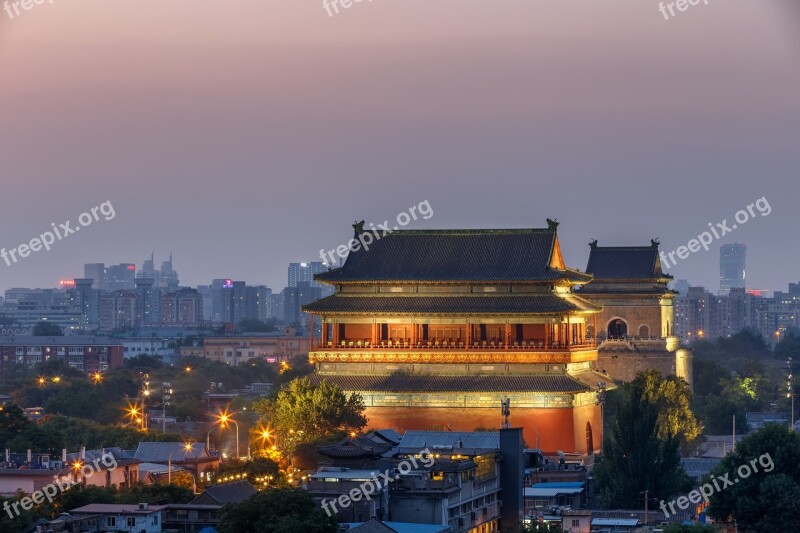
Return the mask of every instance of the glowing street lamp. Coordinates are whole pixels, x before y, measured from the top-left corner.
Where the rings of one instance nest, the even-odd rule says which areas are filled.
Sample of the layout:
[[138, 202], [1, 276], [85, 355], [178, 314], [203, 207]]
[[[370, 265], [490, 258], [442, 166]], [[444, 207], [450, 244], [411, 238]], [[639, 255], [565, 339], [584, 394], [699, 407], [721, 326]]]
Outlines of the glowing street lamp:
[[[171, 484], [171, 463], [173, 454], [180, 450], [175, 450], [169, 454], [168, 461], [168, 484]], [[193, 451], [193, 445], [190, 443], [185, 443], [181, 449], [184, 453], [184, 458], [186, 459], [185, 454]], [[195, 491], [196, 493], [196, 488]]]
[[100, 372], [96, 372], [92, 375], [92, 379], [95, 384], [99, 384], [102, 380], [102, 375]]
[[52, 379], [53, 383], [60, 383], [61, 379], [61, 377], [59, 376], [54, 376]]
[[40, 385], [44, 385], [48, 382], [47, 381], [45, 377], [40, 377], [37, 379], [37, 383]]

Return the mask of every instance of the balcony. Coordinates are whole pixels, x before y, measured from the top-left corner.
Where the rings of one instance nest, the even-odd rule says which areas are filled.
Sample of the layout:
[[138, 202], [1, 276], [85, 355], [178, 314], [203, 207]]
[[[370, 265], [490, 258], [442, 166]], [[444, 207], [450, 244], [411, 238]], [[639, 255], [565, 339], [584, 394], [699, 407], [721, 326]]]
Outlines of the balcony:
[[369, 339], [346, 339], [335, 344], [332, 340], [325, 343], [316, 343], [312, 350], [337, 351], [477, 351], [491, 351], [506, 350], [513, 351], [558, 352], [588, 350], [594, 350], [598, 346], [595, 339], [582, 339], [574, 343], [560, 343], [546, 342], [540, 339], [533, 339], [507, 342], [497, 339], [486, 341], [476, 341], [468, 344], [462, 340], [447, 339], [413, 342], [409, 339], [394, 339], [378, 341], [373, 344]]

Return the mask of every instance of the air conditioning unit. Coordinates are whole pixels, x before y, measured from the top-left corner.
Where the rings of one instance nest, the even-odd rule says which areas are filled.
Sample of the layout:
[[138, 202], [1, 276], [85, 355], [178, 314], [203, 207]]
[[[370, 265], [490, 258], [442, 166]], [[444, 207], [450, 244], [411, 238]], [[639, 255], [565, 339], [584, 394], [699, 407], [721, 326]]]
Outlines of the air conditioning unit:
[[138, 510], [142, 511], [147, 510], [148, 510], [148, 503], [139, 503], [138, 506]]

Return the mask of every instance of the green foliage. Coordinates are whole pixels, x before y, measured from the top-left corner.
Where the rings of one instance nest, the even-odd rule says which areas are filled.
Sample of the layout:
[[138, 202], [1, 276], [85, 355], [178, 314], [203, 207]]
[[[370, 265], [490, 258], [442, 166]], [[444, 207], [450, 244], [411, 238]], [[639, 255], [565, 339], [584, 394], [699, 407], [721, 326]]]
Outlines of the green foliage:
[[643, 508], [644, 502], [640, 493], [646, 489], [654, 495], [662, 498], [690, 489], [691, 483], [680, 463], [679, 448], [682, 430], [696, 426], [696, 422], [687, 425], [675, 419], [675, 413], [693, 417], [690, 411], [686, 413], [684, 404], [669, 395], [673, 393], [678, 394], [679, 388], [668, 384], [664, 388], [669, 394], [663, 398], [657, 375], [648, 372], [639, 374], [633, 382], [624, 385], [608, 395], [614, 398], [615, 412], [610, 433], [605, 440], [604, 451], [595, 467], [595, 477], [599, 493], [603, 501], [611, 507], [636, 509]]
[[163, 362], [159, 356], [146, 354], [138, 354], [138, 355], [130, 358], [126, 358], [124, 362], [124, 367], [127, 368], [141, 370], [149, 370], [158, 369], [163, 367]]
[[0, 435], [7, 438], [20, 433], [27, 428], [30, 423], [24, 414], [23, 410], [14, 403], [0, 407]]
[[276, 462], [268, 458], [262, 457], [257, 457], [245, 462], [238, 463], [229, 461], [223, 462], [215, 475], [215, 479], [218, 479], [233, 475], [245, 474], [248, 479], [251, 483], [255, 484], [254, 478], [265, 476], [272, 476], [276, 483], [280, 481], [280, 467]]
[[[724, 521], [731, 517], [737, 522], [740, 531], [800, 531], [800, 461], [800, 436], [784, 427], [774, 424], [767, 424], [764, 428], [749, 435], [737, 444], [735, 451], [724, 458], [720, 464], [711, 471], [710, 476], [718, 477], [726, 475], [734, 484], [714, 493], [710, 498], [709, 515], [720, 521]], [[757, 467], [758, 471], [746, 477], [739, 475], [738, 470], [743, 464]], [[718, 480], [719, 486], [725, 484]]]
[[117, 503], [125, 504], [148, 503], [154, 504], [175, 503], [189, 503], [195, 496], [191, 489], [192, 485], [191, 480], [191, 476], [186, 476], [190, 479], [187, 487], [185, 480], [181, 481], [179, 474], [186, 474], [180, 472], [177, 474], [173, 474], [172, 479], [173, 483], [168, 485], [158, 483], [150, 485], [142, 483], [138, 483], [127, 490], [119, 492], [116, 498]]
[[298, 444], [343, 435], [350, 431], [359, 431], [366, 426], [367, 421], [363, 414], [365, 408], [361, 395], [353, 394], [348, 398], [341, 388], [324, 380], [320, 385], [313, 385], [307, 377], [292, 381], [278, 393], [277, 399], [271, 400], [261, 400], [253, 403], [254, 411], [280, 433], [283, 437], [279, 439], [278, 445], [286, 453], [292, 453]]
[[61, 327], [53, 323], [45, 321], [40, 321], [34, 325], [32, 331], [32, 335], [37, 336], [63, 336], [63, 331]]
[[225, 506], [222, 511], [220, 527], [220, 533], [335, 533], [339, 530], [334, 516], [328, 517], [316, 504], [306, 490], [293, 488], [278, 488], [259, 492], [244, 502]]
[[774, 354], [776, 358], [785, 359], [788, 357], [792, 357], [797, 358], [798, 354], [800, 354], [800, 331], [791, 327], [784, 333], [774, 349]]
[[[0, 497], [0, 533], [25, 533], [28, 527], [44, 515], [36, 508], [27, 511], [23, 509], [18, 505], [17, 508], [20, 512], [18, 516], [10, 506], [27, 495], [20, 492], [14, 497], [8, 498], [4, 497]], [[9, 508], [14, 518], [9, 516], [8, 511], [3, 510], [6, 502], [8, 502]]]

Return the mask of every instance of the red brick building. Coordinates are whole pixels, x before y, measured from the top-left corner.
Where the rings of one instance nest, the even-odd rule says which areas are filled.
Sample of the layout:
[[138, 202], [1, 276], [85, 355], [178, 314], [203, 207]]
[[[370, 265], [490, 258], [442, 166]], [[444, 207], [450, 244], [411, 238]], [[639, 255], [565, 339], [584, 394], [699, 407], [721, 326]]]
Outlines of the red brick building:
[[63, 360], [72, 367], [87, 373], [100, 372], [111, 369], [123, 367], [123, 345], [121, 341], [105, 337], [81, 336], [8, 336], [0, 338], [0, 373], [5, 371], [12, 364], [34, 365], [55, 358]]

